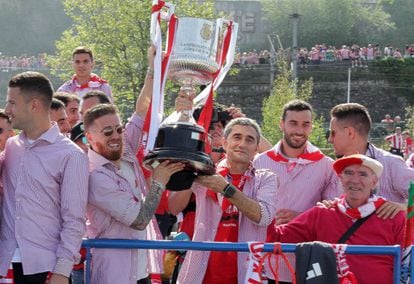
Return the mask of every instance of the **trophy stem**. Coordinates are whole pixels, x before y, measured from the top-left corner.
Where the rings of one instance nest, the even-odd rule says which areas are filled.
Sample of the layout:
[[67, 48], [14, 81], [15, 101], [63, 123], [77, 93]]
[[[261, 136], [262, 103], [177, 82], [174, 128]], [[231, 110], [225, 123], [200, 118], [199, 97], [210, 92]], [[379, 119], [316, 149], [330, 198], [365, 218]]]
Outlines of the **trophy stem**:
[[[193, 124], [193, 125], [197, 124], [193, 117], [193, 109], [189, 109], [191, 110], [183, 110], [178, 113], [178, 122]], [[192, 100], [195, 94], [195, 90], [194, 85], [193, 85], [191, 80], [184, 80], [181, 89], [186, 95], [189, 100]]]

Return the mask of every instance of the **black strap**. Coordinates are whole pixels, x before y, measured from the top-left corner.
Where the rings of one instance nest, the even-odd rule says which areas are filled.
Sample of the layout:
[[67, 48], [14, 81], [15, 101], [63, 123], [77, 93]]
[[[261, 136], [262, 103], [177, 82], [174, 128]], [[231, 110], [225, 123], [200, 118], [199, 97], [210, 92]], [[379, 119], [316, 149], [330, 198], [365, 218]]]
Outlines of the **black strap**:
[[359, 219], [355, 222], [353, 224], [342, 236], [337, 242], [337, 244], [341, 244], [345, 243], [352, 234], [367, 220], [370, 216], [374, 214], [374, 212], [369, 215], [363, 218]]

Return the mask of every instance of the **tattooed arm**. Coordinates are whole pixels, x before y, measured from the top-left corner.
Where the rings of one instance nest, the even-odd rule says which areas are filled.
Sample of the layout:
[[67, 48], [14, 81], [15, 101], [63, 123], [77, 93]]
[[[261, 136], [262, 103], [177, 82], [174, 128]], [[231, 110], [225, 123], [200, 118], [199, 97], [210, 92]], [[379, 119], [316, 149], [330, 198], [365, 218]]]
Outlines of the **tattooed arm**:
[[132, 228], [138, 230], [143, 230], [148, 224], [152, 218], [159, 204], [162, 194], [165, 189], [165, 185], [154, 180], [151, 183], [150, 190], [145, 199], [142, 203], [140, 210], [137, 217], [130, 226]]
[[137, 230], [144, 230], [152, 218], [159, 204], [162, 194], [165, 189], [165, 186], [169, 180], [171, 175], [175, 173], [184, 169], [184, 164], [180, 163], [171, 163], [168, 161], [164, 161], [155, 168], [153, 172], [153, 179], [150, 186], [150, 189], [144, 200], [142, 202], [140, 209], [136, 218], [132, 223], [130, 227]]

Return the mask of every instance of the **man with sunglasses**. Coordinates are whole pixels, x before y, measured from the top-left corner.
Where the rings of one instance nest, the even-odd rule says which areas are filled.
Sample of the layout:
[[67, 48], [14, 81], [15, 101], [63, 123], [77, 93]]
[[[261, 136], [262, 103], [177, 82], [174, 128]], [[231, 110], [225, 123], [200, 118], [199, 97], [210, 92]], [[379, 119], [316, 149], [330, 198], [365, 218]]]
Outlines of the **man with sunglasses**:
[[86, 155], [67, 138], [60, 133], [57, 124], [51, 122], [49, 114], [53, 93], [53, 88], [48, 78], [41, 73], [33, 72], [25, 72], [16, 75], [9, 81], [5, 113], [9, 116], [13, 128], [23, 130], [20, 134], [9, 139], [0, 159], [2, 168], [3, 196], [0, 238], [0, 275], [5, 275], [12, 261], [15, 283], [44, 283], [51, 272], [50, 284], [67, 283], [73, 265], [80, 259], [79, 251], [85, 228], [85, 215], [87, 199], [88, 169], [88, 161]]
[[[400, 203], [405, 203], [408, 197], [408, 191], [410, 184], [414, 179], [414, 169], [409, 168], [401, 157], [392, 154], [375, 146], [369, 142], [369, 133], [372, 123], [369, 113], [365, 106], [355, 103], [345, 103], [334, 106], [331, 110], [330, 133], [328, 141], [333, 144], [336, 157], [346, 156], [351, 154], [360, 153], [379, 161], [384, 167], [384, 171], [380, 178], [379, 185], [376, 194], [384, 197], [389, 201]], [[390, 214], [395, 215], [398, 211], [398, 207], [391, 207], [393, 205], [389, 202], [384, 205], [389, 206]]]
[[[313, 110], [310, 104], [301, 100], [293, 100], [284, 105], [280, 121], [279, 126], [283, 133], [283, 137], [272, 149], [257, 156], [253, 163], [256, 168], [263, 169], [270, 169], [278, 176], [279, 182], [278, 198], [275, 205], [277, 209], [276, 217], [273, 223], [280, 224], [284, 224], [289, 222], [301, 213], [316, 205], [316, 203], [326, 199], [331, 199], [340, 195], [339, 181], [332, 169], [333, 160], [325, 155], [316, 147], [308, 141], [309, 136], [312, 130], [312, 122]], [[279, 283], [288, 283], [292, 282], [291, 275], [286, 264], [281, 264], [279, 270]], [[293, 266], [294, 258], [293, 255], [288, 257]], [[272, 279], [268, 282], [274, 283]]]
[[[85, 135], [90, 145], [88, 153], [90, 164], [90, 177], [87, 215], [90, 223], [88, 227], [88, 237], [93, 238], [137, 239], [156, 239], [154, 225], [156, 225], [154, 214], [166, 185], [171, 175], [183, 169], [185, 164], [166, 161], [159, 164], [153, 171], [151, 181], [147, 183], [137, 159], [136, 154], [140, 145], [144, 120], [149, 104], [153, 82], [152, 72], [148, 72], [140, 95], [137, 100], [135, 112], [130, 119], [125, 128], [125, 134], [116, 106], [108, 104], [100, 104], [93, 107], [86, 112], [84, 116]], [[149, 283], [149, 274], [156, 271], [154, 264], [161, 260], [162, 251], [150, 251], [134, 249], [93, 249], [92, 254], [92, 266], [91, 283], [110, 284], [114, 283], [133, 284]], [[149, 70], [153, 67], [155, 48], [151, 47], [148, 52]]]

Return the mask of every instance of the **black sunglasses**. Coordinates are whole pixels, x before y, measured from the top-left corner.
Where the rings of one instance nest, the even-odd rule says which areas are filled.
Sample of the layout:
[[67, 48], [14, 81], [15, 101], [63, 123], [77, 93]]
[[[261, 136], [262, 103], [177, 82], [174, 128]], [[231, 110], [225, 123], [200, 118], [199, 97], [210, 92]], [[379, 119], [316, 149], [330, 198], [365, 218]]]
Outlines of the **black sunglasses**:
[[109, 126], [105, 128], [102, 130], [101, 131], [105, 136], [109, 137], [113, 135], [114, 131], [116, 131], [119, 135], [123, 133], [125, 129], [124, 128], [121, 124], [120, 126], [115, 127], [111, 127]]

